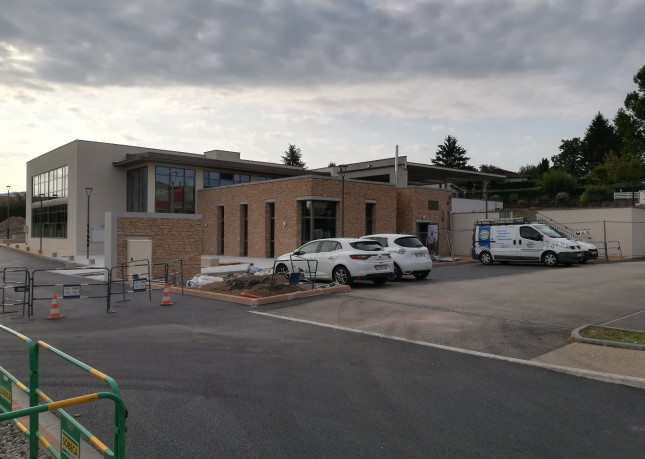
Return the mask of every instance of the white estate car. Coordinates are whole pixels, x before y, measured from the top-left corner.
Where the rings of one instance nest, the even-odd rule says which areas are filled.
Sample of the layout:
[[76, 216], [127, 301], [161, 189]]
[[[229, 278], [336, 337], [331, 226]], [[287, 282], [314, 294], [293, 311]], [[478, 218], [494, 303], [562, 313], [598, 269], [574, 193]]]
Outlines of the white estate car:
[[287, 274], [294, 272], [301, 272], [307, 277], [315, 275], [317, 279], [328, 279], [343, 285], [349, 285], [355, 280], [371, 280], [378, 285], [384, 284], [393, 273], [394, 269], [393, 263], [389, 253], [385, 251], [379, 243], [373, 240], [353, 238], [329, 238], [315, 240], [307, 243], [297, 249], [293, 252], [282, 255], [276, 259], [275, 272]]
[[375, 240], [379, 242], [390, 254], [394, 262], [394, 272], [389, 280], [400, 280], [403, 275], [412, 275], [417, 279], [425, 279], [430, 273], [432, 269], [432, 262], [428, 250], [423, 244], [417, 236], [406, 234], [376, 234], [363, 236], [363, 238]]

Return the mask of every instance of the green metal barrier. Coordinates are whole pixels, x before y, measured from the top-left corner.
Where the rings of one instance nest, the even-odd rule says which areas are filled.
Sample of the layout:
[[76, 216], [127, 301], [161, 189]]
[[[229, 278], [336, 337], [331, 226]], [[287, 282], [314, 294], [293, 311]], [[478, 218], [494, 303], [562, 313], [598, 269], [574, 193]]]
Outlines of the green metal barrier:
[[[127, 411], [121, 398], [119, 389], [116, 383], [112, 378], [53, 347], [41, 341], [34, 344], [32, 340], [17, 332], [4, 326], [0, 325], [0, 329], [26, 342], [29, 349], [29, 364], [30, 388], [25, 386], [8, 372], [0, 366], [0, 379], [6, 378], [29, 396], [29, 408], [12, 411], [11, 400], [11, 386], [7, 389], [3, 387], [0, 380], [0, 410], [8, 411], [0, 415], [0, 421], [11, 419], [21, 431], [29, 436], [30, 454], [31, 459], [37, 459], [39, 440], [52, 456], [58, 459], [62, 458], [62, 451], [65, 450], [65, 457], [78, 457], [78, 450], [81, 433], [106, 458], [125, 459], [125, 440]], [[92, 394], [56, 402], [43, 393], [38, 387], [39, 361], [39, 348], [46, 349], [61, 358], [87, 372], [94, 377], [106, 382], [110, 388], [111, 392]], [[115, 403], [114, 426], [114, 452], [110, 449], [66, 412], [62, 408], [98, 400], [99, 399], [112, 399]], [[61, 417], [61, 455], [56, 451], [38, 431], [38, 414], [47, 411], [58, 411]], [[22, 425], [16, 418], [29, 415], [30, 423], [29, 429]], [[38, 397], [45, 401], [47, 405], [38, 405]], [[65, 429], [66, 424], [73, 434], [68, 434]]]
[[[38, 356], [35, 345], [32, 340], [21, 334], [7, 327], [0, 325], [0, 330], [8, 333], [24, 341], [28, 345], [29, 365], [29, 385], [30, 389], [27, 389], [23, 384], [18, 385], [29, 397], [29, 402], [30, 406], [38, 405], [38, 398], [36, 390], [39, 384], [38, 373]], [[38, 413], [30, 414], [29, 429], [30, 434], [29, 439], [30, 450], [32, 459], [37, 457], [32, 454], [37, 454], [38, 446], [38, 436], [32, 434], [38, 431]], [[9, 374], [3, 370], [3, 374]], [[8, 409], [11, 410], [11, 405]]]
[[[119, 459], [125, 457], [125, 438], [126, 428], [125, 421], [127, 414], [125, 407], [121, 410], [119, 405], [115, 405], [115, 409], [113, 430], [114, 432], [114, 452], [110, 450], [88, 431], [75, 420], [67, 414], [67, 420], [79, 428], [94, 446], [106, 457]], [[72, 364], [85, 371], [94, 377], [105, 382], [109, 385], [112, 394], [120, 399], [120, 391], [114, 379], [55, 348], [41, 341], [37, 341], [36, 354], [40, 348], [45, 349], [62, 358]]]

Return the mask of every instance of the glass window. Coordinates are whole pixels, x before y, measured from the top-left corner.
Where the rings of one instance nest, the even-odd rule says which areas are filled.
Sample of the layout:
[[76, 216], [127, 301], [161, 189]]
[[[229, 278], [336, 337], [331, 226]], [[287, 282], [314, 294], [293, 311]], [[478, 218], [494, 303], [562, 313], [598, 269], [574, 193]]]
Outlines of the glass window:
[[323, 241], [320, 247], [319, 252], [330, 252], [335, 251], [341, 249], [341, 246], [339, 242], [335, 241]]
[[421, 241], [418, 237], [414, 236], [408, 236], [410, 237], [405, 237], [397, 238], [394, 242], [398, 245], [402, 247], [412, 248], [416, 248], [423, 247], [423, 245]]
[[438, 210], [439, 208], [439, 206], [438, 201], [429, 200], [428, 203], [428, 210]]
[[68, 208], [67, 204], [50, 205], [45, 200], [40, 203], [32, 206], [32, 214], [31, 237], [58, 238], [67, 238], [67, 228]]
[[366, 221], [365, 230], [365, 234], [371, 234], [374, 232], [373, 227], [374, 210], [375, 204], [373, 203], [366, 203], [365, 216], [365, 223]]
[[301, 229], [301, 237], [303, 243], [311, 240], [334, 237], [336, 236], [336, 202], [330, 201], [303, 201], [301, 205], [302, 214]]
[[53, 197], [65, 198], [68, 197], [68, 166], [67, 165], [36, 175], [32, 177], [32, 202], [39, 202], [43, 197], [47, 199]]
[[156, 166], [155, 171], [155, 212], [168, 213], [195, 213], [195, 170], [179, 168], [171, 168], [160, 166]]
[[232, 185], [237, 184], [250, 182], [250, 175], [244, 174], [223, 173], [216, 171], [204, 171], [204, 188], [209, 188]]
[[127, 212], [147, 212], [147, 166], [127, 171]]
[[318, 247], [320, 246], [320, 242], [319, 241], [315, 241], [310, 243], [309, 243], [302, 246], [298, 251], [302, 254], [309, 254], [318, 252]]

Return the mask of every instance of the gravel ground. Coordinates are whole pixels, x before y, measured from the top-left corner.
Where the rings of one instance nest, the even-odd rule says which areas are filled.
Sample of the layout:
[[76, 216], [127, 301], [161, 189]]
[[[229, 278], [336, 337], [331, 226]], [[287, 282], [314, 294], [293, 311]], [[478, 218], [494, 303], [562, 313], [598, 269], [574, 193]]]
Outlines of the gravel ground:
[[[29, 448], [28, 437], [21, 432], [11, 421], [0, 422], [0, 459], [29, 459]], [[38, 459], [48, 459], [50, 456], [39, 450]]]

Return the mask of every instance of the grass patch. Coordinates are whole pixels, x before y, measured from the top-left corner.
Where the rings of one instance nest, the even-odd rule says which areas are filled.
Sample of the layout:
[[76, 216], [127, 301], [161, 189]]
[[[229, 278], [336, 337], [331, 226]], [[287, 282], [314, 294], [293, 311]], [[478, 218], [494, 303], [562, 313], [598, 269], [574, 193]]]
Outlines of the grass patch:
[[587, 338], [628, 343], [645, 345], [645, 333], [641, 332], [596, 326], [589, 326], [579, 331], [580, 335]]

